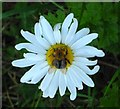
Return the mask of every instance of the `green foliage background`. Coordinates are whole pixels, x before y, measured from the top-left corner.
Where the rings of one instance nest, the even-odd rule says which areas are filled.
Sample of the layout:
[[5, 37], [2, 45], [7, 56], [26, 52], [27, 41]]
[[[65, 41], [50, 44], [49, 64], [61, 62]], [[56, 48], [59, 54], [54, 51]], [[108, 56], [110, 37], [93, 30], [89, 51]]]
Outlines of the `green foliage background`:
[[[73, 3], [74, 2], [68, 3], [69, 2], [63, 3], [25, 3], [2, 3], [3, 12], [0, 18], [2, 20], [3, 24], [1, 31], [2, 31], [3, 39], [2, 45], [3, 49], [3, 69], [2, 67], [3, 72], [2, 77], [3, 75], [3, 107], [8, 108], [13, 107], [11, 108], [20, 107], [35, 107], [33, 108], [40, 107], [74, 107], [78, 108], [93, 107], [91, 108], [100, 107], [120, 107], [120, 99], [119, 94], [120, 90], [120, 69], [118, 69], [120, 62], [120, 26], [119, 11], [120, 3], [79, 3], [81, 2]], [[86, 87], [82, 91], [78, 91], [78, 98], [74, 101], [69, 101], [69, 92], [67, 91], [66, 95], [61, 98], [58, 92], [56, 96], [53, 100], [48, 98], [46, 99], [41, 97], [42, 93], [38, 88], [39, 83], [35, 85], [21, 84], [19, 81], [22, 76], [29, 68], [21, 69], [15, 68], [11, 66], [11, 61], [15, 59], [22, 58], [22, 55], [25, 50], [19, 52], [15, 50], [14, 45], [20, 42], [25, 42], [25, 40], [20, 34], [20, 30], [23, 29], [28, 31], [33, 32], [34, 24], [39, 20], [39, 16], [43, 14], [53, 27], [57, 23], [62, 23], [67, 14], [71, 13], [72, 11], [79, 22], [78, 30], [85, 27], [90, 27], [91, 32], [95, 32], [99, 34], [99, 38], [92, 42], [91, 44], [101, 49], [103, 49], [106, 55], [103, 59], [99, 59], [99, 64], [101, 65], [101, 69], [98, 75], [102, 75], [103, 77], [95, 75], [93, 79], [94, 80], [97, 87], [91, 88]], [[102, 83], [99, 81], [104, 81], [102, 80], [107, 80]], [[97, 81], [97, 77], [99, 77], [98, 79]]]

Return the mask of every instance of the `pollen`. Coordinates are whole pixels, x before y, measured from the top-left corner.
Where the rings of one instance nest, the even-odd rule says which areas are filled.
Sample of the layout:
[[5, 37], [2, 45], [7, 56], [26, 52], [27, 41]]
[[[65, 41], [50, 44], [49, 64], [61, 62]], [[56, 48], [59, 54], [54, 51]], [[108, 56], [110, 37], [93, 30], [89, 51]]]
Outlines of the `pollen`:
[[47, 52], [46, 57], [48, 64], [52, 67], [50, 68], [61, 69], [65, 69], [69, 67], [72, 63], [74, 58], [74, 55], [70, 47], [64, 44], [57, 44], [53, 45], [49, 48]]

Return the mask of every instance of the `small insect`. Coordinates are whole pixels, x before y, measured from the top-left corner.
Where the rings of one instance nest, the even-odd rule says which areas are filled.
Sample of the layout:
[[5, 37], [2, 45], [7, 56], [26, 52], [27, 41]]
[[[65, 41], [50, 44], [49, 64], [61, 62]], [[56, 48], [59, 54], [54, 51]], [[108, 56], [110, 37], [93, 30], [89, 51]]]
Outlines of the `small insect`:
[[55, 58], [52, 62], [52, 65], [59, 69], [63, 69], [66, 68], [67, 64], [67, 59], [64, 58], [60, 60], [56, 59]]
[[52, 65], [56, 67], [58, 69], [62, 69], [66, 68], [68, 62], [70, 64], [69, 60], [66, 58], [66, 57], [68, 53], [67, 49], [63, 48], [56, 48], [58, 49], [54, 49], [54, 53], [52, 55], [54, 58], [52, 62]]

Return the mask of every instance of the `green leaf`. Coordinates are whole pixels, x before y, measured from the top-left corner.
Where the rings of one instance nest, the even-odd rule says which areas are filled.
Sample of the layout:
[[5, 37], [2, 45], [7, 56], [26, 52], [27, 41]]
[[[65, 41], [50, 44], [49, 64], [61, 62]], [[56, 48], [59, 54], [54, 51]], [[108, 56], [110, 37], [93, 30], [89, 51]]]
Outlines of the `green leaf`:
[[49, 11], [48, 15], [45, 15], [45, 18], [49, 21], [52, 26], [53, 26], [57, 23], [62, 23], [65, 17], [65, 13], [63, 11], [59, 10], [57, 10], [54, 14], [50, 12]]
[[101, 98], [100, 99], [100, 107], [119, 107], [120, 106], [119, 103], [119, 98], [120, 100], [119, 95], [119, 88], [117, 83], [113, 83], [112, 86], [113, 87], [109, 90], [107, 95]]
[[120, 85], [120, 80], [116, 78], [119, 78], [120, 76], [120, 67], [115, 73], [112, 78], [110, 82], [109, 81], [109, 85], [105, 87], [104, 92], [104, 96], [100, 98], [100, 107], [119, 107], [120, 106], [119, 102], [120, 96], [119, 97], [120, 89], [119, 91], [120, 87], [119, 83]]
[[105, 96], [110, 89], [110, 87], [117, 77], [120, 76], [119, 73], [120, 75], [120, 67], [115, 73], [109, 83], [105, 90], [104, 95]]

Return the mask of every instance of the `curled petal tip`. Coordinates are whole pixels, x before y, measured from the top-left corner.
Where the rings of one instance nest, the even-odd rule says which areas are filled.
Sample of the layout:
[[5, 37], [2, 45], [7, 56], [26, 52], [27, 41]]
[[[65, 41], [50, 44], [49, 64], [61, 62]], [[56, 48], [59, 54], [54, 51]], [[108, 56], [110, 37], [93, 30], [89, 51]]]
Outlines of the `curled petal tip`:
[[24, 31], [22, 28], [20, 31], [21, 35]]
[[71, 16], [74, 16], [74, 14], [72, 13], [68, 14]]
[[44, 16], [40, 16], [40, 20], [44, 19]]
[[70, 96], [70, 100], [72, 101], [76, 99], [76, 95], [72, 94]]
[[14, 66], [14, 61], [11, 62], [12, 66]]
[[98, 58], [99, 57], [104, 57], [105, 55], [105, 53], [101, 50], [99, 50]]
[[94, 82], [93, 85], [92, 83], [90, 87], [94, 87], [95, 86]]

